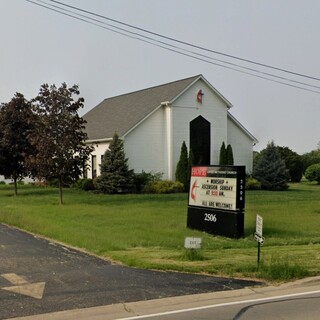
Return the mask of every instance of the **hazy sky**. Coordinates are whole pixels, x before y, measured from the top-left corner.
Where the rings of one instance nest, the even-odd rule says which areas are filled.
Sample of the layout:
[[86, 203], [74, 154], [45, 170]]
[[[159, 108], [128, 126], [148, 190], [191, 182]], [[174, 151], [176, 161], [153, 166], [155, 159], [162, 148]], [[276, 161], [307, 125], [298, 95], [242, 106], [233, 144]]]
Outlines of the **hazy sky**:
[[[61, 85], [62, 81], [70, 85], [79, 83], [81, 94], [86, 100], [85, 108], [81, 113], [85, 113], [105, 98], [196, 75], [201, 74], [235, 106], [229, 111], [260, 141], [255, 150], [264, 149], [268, 141], [274, 140], [277, 145], [287, 146], [300, 154], [316, 149], [320, 138], [320, 81], [295, 76], [206, 52], [200, 53], [211, 57], [312, 85], [317, 88], [291, 82], [289, 84], [317, 91], [316, 93], [265, 80], [178, 54], [57, 13], [23, 0], [0, 0], [0, 102], [8, 102], [17, 91], [29, 98], [36, 96], [42, 83]], [[60, 0], [65, 3], [173, 38], [220, 52], [310, 76], [320, 79], [320, 18], [320, 1], [314, 0], [151, 0]], [[281, 82], [286, 80], [273, 78]], [[246, 72], [255, 72], [241, 69]]]

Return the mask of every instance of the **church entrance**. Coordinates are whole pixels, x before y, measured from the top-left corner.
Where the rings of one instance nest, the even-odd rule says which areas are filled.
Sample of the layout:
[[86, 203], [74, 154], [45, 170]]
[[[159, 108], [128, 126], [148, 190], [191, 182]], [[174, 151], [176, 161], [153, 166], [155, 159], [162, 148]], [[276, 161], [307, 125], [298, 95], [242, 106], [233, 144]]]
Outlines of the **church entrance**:
[[199, 116], [190, 122], [190, 148], [192, 150], [194, 157], [194, 165], [210, 165], [211, 145], [211, 123], [201, 116]]

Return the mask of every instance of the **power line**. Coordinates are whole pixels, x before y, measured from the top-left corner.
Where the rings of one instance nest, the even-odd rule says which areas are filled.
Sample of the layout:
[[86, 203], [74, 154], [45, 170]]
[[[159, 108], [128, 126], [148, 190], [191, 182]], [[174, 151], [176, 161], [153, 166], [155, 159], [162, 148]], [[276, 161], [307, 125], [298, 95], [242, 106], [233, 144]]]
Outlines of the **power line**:
[[299, 73], [285, 69], [277, 67], [247, 59], [242, 58], [232, 55], [213, 50], [205, 48], [201, 46], [195, 45], [188, 42], [184, 41], [157, 33], [146, 29], [122, 22], [118, 20], [107, 17], [103, 15], [97, 14], [90, 11], [86, 10], [73, 6], [64, 3], [56, 0], [47, 0], [51, 2], [57, 3], [64, 6], [92, 15], [123, 25], [152, 35], [185, 45], [198, 49], [205, 51], [235, 59], [252, 64], [261, 66], [279, 71], [306, 78], [314, 80], [320, 81], [320, 78], [315, 77]]
[[[147, 43], [161, 48], [167, 50], [201, 61], [211, 64], [256, 77], [288, 86], [320, 94], [320, 92], [284, 82], [271, 79], [266, 77], [267, 76], [278, 78], [278, 79], [295, 83], [314, 88], [320, 89], [320, 87], [313, 85], [279, 76], [257, 70], [214, 58], [176, 46], [152, 38], [123, 28], [118, 27], [96, 19], [59, 7], [55, 5], [49, 4], [41, 0], [26, 0], [26, 1], [39, 6], [67, 16], [99, 27], [122, 35], [127, 37]], [[262, 74], [262, 76], [234, 68], [234, 67]], [[231, 65], [232, 67], [220, 64], [222, 63]], [[208, 60], [217, 61], [221, 63], [216, 63]], [[50, 1], [59, 3], [61, 2], [49, 0]], [[72, 6], [66, 5], [66, 6], [74, 8]], [[78, 10], [87, 12], [81, 9]]]

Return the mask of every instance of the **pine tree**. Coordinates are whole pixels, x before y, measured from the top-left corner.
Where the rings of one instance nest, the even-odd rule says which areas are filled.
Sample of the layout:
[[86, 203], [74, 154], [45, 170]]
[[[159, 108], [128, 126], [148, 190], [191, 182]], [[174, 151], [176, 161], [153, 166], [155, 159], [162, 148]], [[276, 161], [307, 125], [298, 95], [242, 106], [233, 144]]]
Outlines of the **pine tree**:
[[221, 146], [220, 150], [219, 165], [226, 165], [227, 163], [227, 150], [225, 146], [225, 145], [224, 141]]
[[290, 178], [288, 171], [286, 168], [285, 162], [282, 158], [273, 141], [267, 144], [267, 148], [262, 151], [260, 156], [257, 162], [252, 175], [255, 178], [261, 182], [261, 188], [266, 190], [270, 190], [279, 191], [288, 189], [288, 182]]
[[187, 188], [188, 184], [188, 154], [187, 147], [185, 143], [185, 141], [183, 141], [181, 148], [180, 156], [179, 160], [177, 164], [176, 173], [176, 181], [178, 181], [184, 184], [185, 189]]
[[229, 143], [226, 150], [227, 159], [226, 164], [229, 165], [234, 165], [234, 160], [232, 147]]
[[193, 151], [194, 150], [190, 149], [188, 159], [188, 184], [190, 183], [191, 175], [191, 169], [194, 164], [194, 156]]
[[133, 188], [133, 171], [129, 169], [128, 164], [128, 160], [125, 156], [123, 141], [119, 137], [115, 132], [113, 139], [109, 145], [109, 149], [105, 152], [103, 161], [101, 165], [101, 174], [96, 180], [95, 185], [98, 192], [103, 193], [111, 194], [122, 193], [127, 193], [132, 192]]

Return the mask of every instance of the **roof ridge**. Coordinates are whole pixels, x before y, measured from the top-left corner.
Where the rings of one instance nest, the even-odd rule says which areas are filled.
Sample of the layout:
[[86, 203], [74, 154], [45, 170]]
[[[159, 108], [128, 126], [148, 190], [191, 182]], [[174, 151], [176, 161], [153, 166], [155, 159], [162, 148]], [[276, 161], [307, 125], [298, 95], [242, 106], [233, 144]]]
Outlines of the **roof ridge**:
[[179, 82], [185, 81], [190, 79], [196, 79], [203, 76], [202, 74], [198, 74], [198, 75], [193, 76], [182, 79], [169, 82], [158, 85], [153, 86], [146, 88], [133, 91], [124, 93], [106, 98], [102, 101], [110, 100], [108, 99], [118, 98], [127, 95], [135, 94], [139, 92], [141, 92], [152, 89], [159, 88], [163, 86], [172, 85]]

